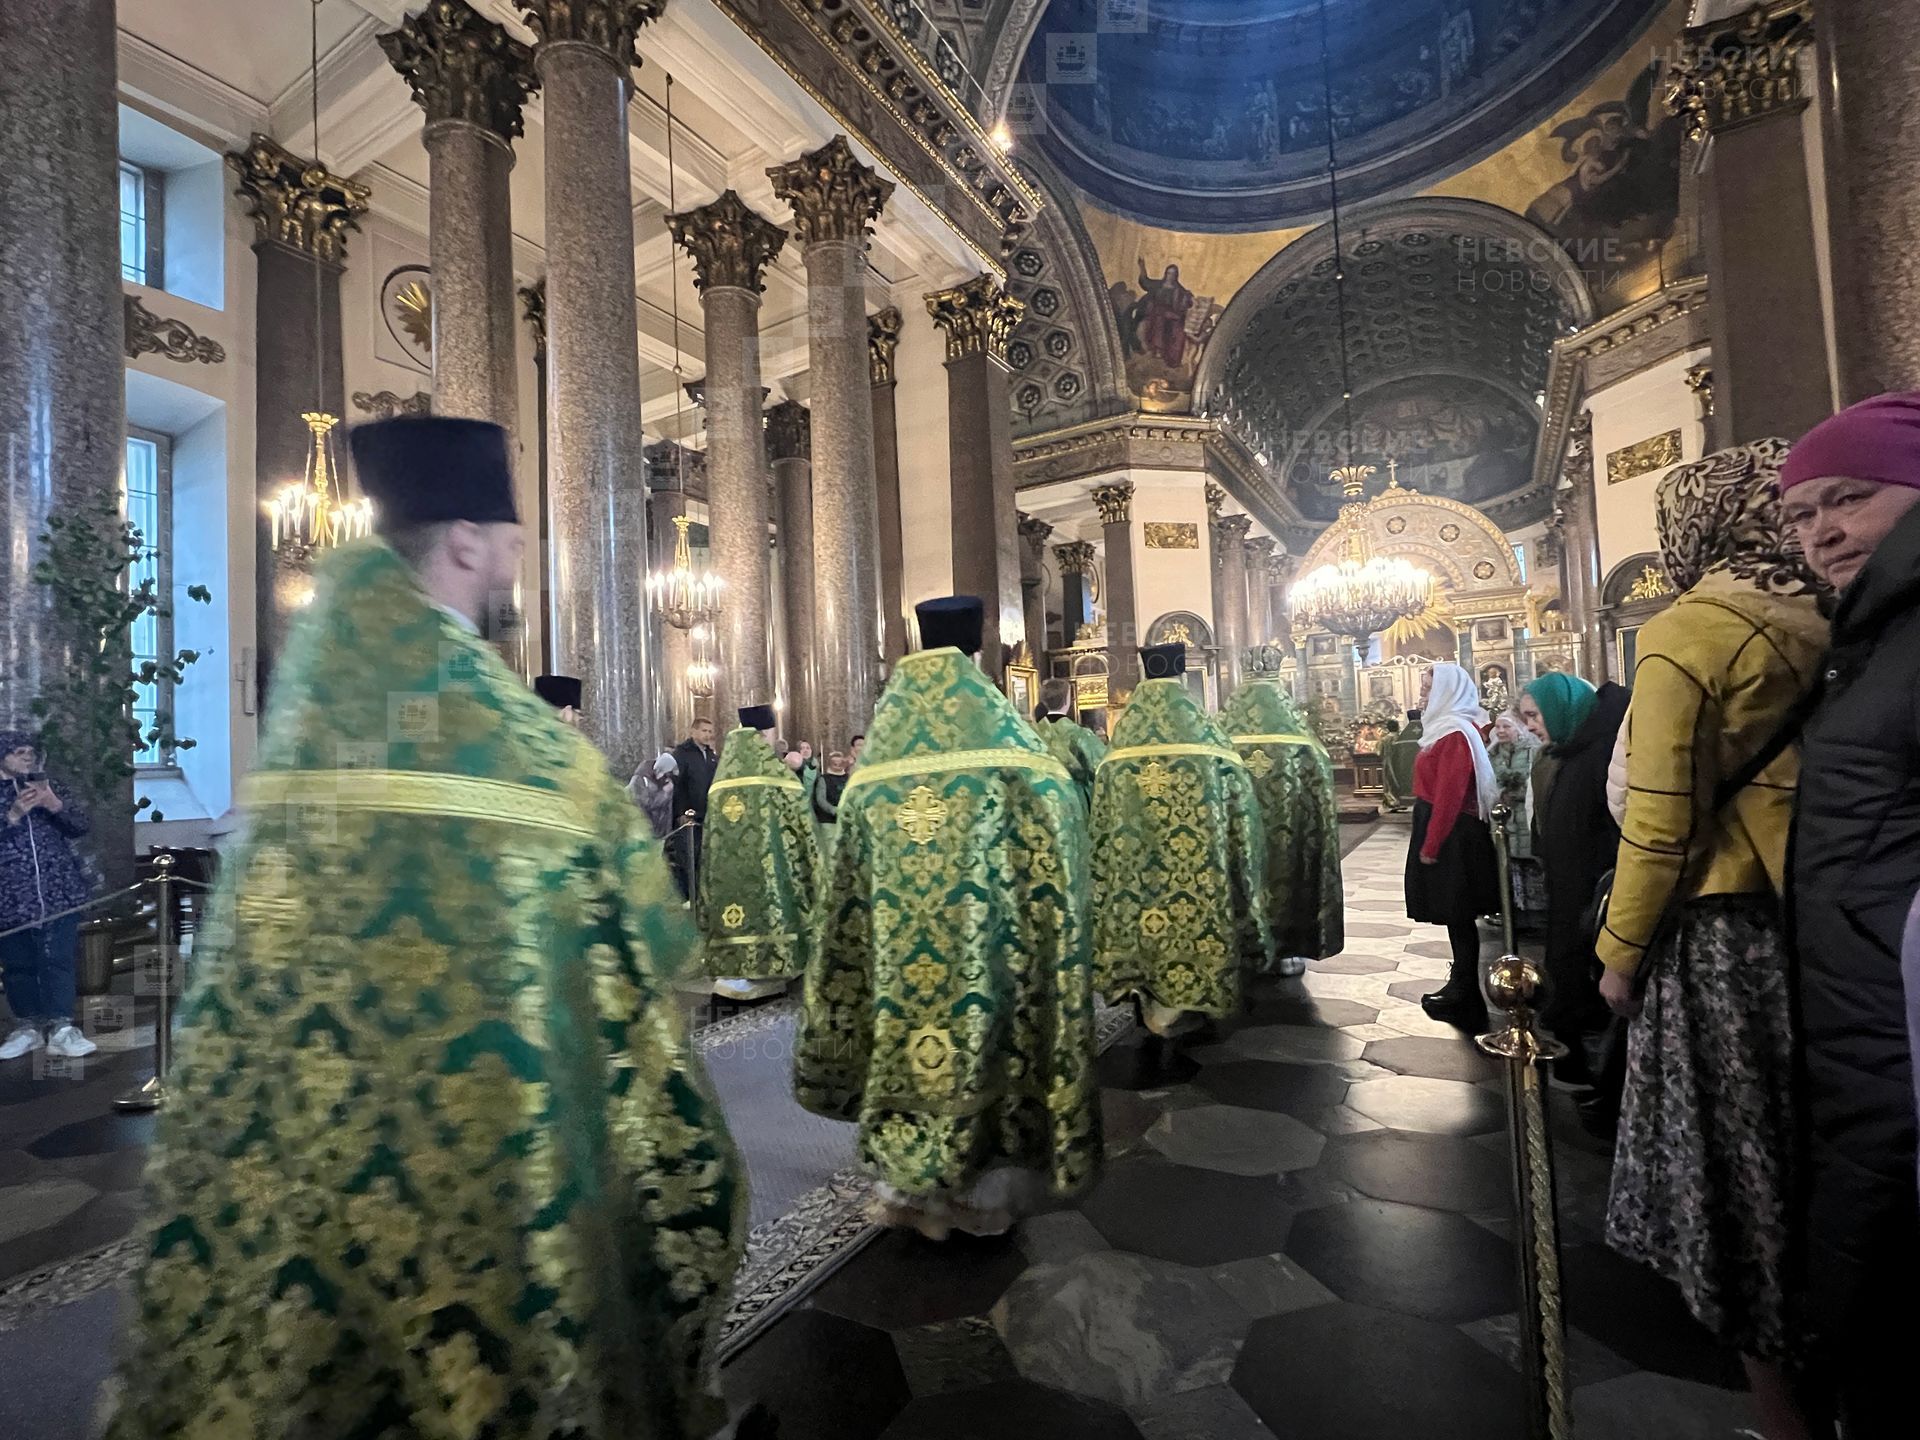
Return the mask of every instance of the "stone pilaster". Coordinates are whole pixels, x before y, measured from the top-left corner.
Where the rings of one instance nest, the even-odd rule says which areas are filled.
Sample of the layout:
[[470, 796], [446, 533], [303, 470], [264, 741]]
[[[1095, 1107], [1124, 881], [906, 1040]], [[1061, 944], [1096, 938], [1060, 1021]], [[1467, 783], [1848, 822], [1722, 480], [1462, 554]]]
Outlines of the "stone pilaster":
[[1218, 647], [1218, 704], [1224, 707], [1241, 680], [1249, 630], [1245, 544], [1252, 518], [1244, 514], [1222, 514], [1214, 521], [1213, 538], [1218, 550], [1218, 588], [1223, 610], [1216, 618], [1216, 636]]
[[868, 317], [868, 348], [874, 435], [881, 600], [884, 658], [890, 664], [908, 651], [908, 635], [904, 598], [904, 548], [901, 512], [895, 359], [903, 319], [899, 308], [890, 306]]
[[1063, 645], [1069, 647], [1074, 644], [1087, 611], [1097, 553], [1095, 547], [1088, 541], [1074, 541], [1054, 546], [1054, 554], [1062, 577], [1063, 597]]
[[818, 150], [768, 171], [776, 194], [790, 204], [808, 275], [809, 394], [813, 432], [813, 479], [817, 749], [845, 748], [853, 734], [865, 731], [877, 698], [879, 678], [879, 526], [865, 299], [869, 229], [894, 187], [856, 160], [843, 135]]
[[310, 564], [273, 552], [266, 506], [278, 489], [305, 472], [310, 432], [300, 412], [317, 409], [340, 418], [346, 413], [339, 283], [347, 252], [347, 236], [370, 206], [370, 190], [287, 151], [265, 135], [254, 135], [245, 150], [227, 155], [226, 163], [255, 223], [256, 287], [255, 483], [258, 502], [256, 529], [256, 674], [262, 713], [289, 623], [312, 590]]
[[945, 334], [948, 378], [950, 478], [955, 590], [980, 596], [988, 607], [982, 665], [997, 682], [1004, 677], [1005, 638], [1023, 629], [1007, 359], [1007, 344], [1026, 307], [988, 274], [925, 297], [929, 313]]
[[1564, 469], [1565, 487], [1559, 491], [1559, 517], [1563, 543], [1562, 571], [1565, 608], [1569, 627], [1576, 636], [1583, 676], [1598, 685], [1609, 677], [1600, 613], [1600, 580], [1591, 411], [1581, 410], [1575, 417], [1569, 433], [1569, 447]]
[[1044, 561], [1046, 546], [1052, 534], [1052, 526], [1034, 517], [1021, 514], [1018, 524], [1023, 543], [1021, 554], [1023, 607], [1026, 638], [1035, 665], [1041, 667], [1045, 676], [1045, 657], [1049, 648], [1046, 618], [1047, 605], [1045, 591]]
[[716, 718], [730, 725], [737, 707], [774, 700], [769, 640], [772, 555], [769, 546], [769, 476], [765, 445], [758, 320], [765, 272], [782, 249], [787, 235], [749, 208], [731, 188], [706, 207], [665, 217], [672, 238], [691, 254], [705, 316], [706, 374], [700, 386], [707, 422], [708, 496], [713, 564], [723, 584], [717, 630]]
[[784, 400], [766, 411], [766, 436], [773, 478], [775, 518], [785, 620], [787, 697], [786, 739], [810, 739], [820, 746], [816, 678], [814, 530], [810, 469], [811, 429], [808, 408], [792, 400]]
[[1817, 7], [1832, 265], [1839, 366], [1838, 400], [1845, 405], [1881, 392], [1920, 389], [1920, 109], [1913, 101], [1920, 88], [1920, 14], [1908, 3], [1852, 3], [1836, 0]]
[[653, 666], [644, 588], [638, 583], [647, 561], [644, 464], [633, 262], [634, 238], [627, 110], [636, 31], [663, 11], [665, 0], [526, 0], [523, 7], [536, 34], [535, 65], [543, 93], [548, 333], [547, 395], [549, 491], [554, 564], [553, 667], [585, 680], [585, 727], [623, 778], [661, 742], [660, 682]]
[[1132, 538], [1131, 502], [1135, 488], [1129, 479], [1093, 486], [1091, 496], [1103, 524], [1105, 620], [1109, 649], [1110, 692], [1130, 692], [1139, 680], [1138, 648], [1141, 642]]
[[1289, 591], [1298, 569], [1299, 559], [1282, 550], [1268, 557], [1266, 567], [1270, 632], [1275, 643], [1288, 655], [1297, 655], [1297, 650], [1293, 639]]

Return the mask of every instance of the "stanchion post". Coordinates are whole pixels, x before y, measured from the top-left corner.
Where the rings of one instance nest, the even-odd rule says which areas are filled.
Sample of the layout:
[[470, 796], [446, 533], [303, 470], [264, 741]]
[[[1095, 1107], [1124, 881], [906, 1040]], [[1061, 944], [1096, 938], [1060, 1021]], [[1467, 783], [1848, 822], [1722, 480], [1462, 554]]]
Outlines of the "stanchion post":
[[155, 855], [157, 907], [157, 940], [159, 959], [159, 989], [155, 1025], [155, 1074], [145, 1084], [113, 1101], [114, 1108], [122, 1112], [141, 1113], [157, 1110], [166, 1102], [165, 1082], [170, 1066], [173, 986], [175, 974], [173, 856], [163, 851]]
[[1497, 858], [1500, 889], [1503, 945], [1502, 954], [1507, 957], [1515, 952], [1516, 945], [1510, 851], [1510, 838], [1508, 830], [1513, 814], [1511, 807], [1502, 802], [1494, 806], [1490, 815]]

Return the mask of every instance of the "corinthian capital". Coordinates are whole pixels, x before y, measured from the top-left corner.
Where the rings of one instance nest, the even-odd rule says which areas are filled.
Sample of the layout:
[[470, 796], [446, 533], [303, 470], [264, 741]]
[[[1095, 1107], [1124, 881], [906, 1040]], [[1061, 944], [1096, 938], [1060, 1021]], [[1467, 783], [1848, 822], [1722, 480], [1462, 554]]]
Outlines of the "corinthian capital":
[[1223, 550], [1228, 546], [1239, 543], [1243, 544], [1248, 536], [1252, 521], [1249, 515], [1242, 513], [1218, 515], [1214, 522], [1221, 537]]
[[1780, 112], [1798, 112], [1806, 103], [1798, 62], [1801, 53], [1815, 43], [1811, 0], [1767, 0], [1730, 18], [1686, 30], [1665, 96], [1669, 109], [1684, 118], [1690, 138], [1700, 142], [1715, 134]]
[[808, 458], [810, 454], [810, 414], [807, 407], [793, 400], [784, 400], [765, 411], [769, 452], [772, 459]]
[[952, 361], [983, 353], [1005, 364], [1010, 336], [1025, 313], [1026, 305], [1000, 286], [992, 276], [984, 274], [953, 288], [934, 292], [926, 296], [927, 310], [946, 335], [947, 359]]
[[664, 217], [671, 235], [694, 259], [697, 288], [704, 294], [709, 288], [735, 288], [763, 292], [765, 270], [779, 254], [787, 237], [786, 232], [749, 208], [733, 189], [728, 189], [706, 206]]
[[870, 369], [870, 383], [875, 386], [894, 383], [896, 353], [903, 322], [902, 314], [897, 307], [890, 306], [868, 317], [868, 350]]
[[1091, 497], [1099, 513], [1103, 525], [1124, 525], [1130, 522], [1130, 506], [1134, 488], [1132, 481], [1120, 481], [1094, 486], [1091, 491]]
[[1021, 512], [1018, 519], [1018, 532], [1026, 541], [1035, 557], [1042, 555], [1047, 542], [1053, 532], [1053, 526], [1038, 518]]
[[1205, 484], [1203, 493], [1210, 518], [1217, 519], [1227, 497], [1225, 489], [1216, 482], [1209, 480]]
[[324, 262], [337, 263], [345, 259], [347, 231], [357, 229], [357, 219], [369, 210], [370, 188], [330, 173], [322, 165], [296, 157], [265, 135], [254, 134], [244, 150], [225, 155], [226, 165], [237, 177], [236, 193], [246, 201], [256, 227], [256, 241], [285, 245]]
[[1055, 557], [1063, 572], [1067, 574], [1086, 576], [1093, 573], [1097, 553], [1095, 547], [1088, 541], [1075, 541], [1054, 547]]
[[423, 11], [407, 18], [397, 30], [377, 37], [390, 63], [406, 79], [429, 124], [446, 121], [465, 121], [508, 141], [522, 134], [524, 101], [537, 84], [530, 49], [512, 38], [502, 26], [478, 14], [465, 0], [433, 0]]
[[519, 7], [542, 45], [578, 44], [604, 52], [624, 68], [638, 63], [633, 49], [639, 28], [663, 15], [668, 0], [519, 0]]
[[821, 241], [867, 241], [869, 224], [878, 217], [895, 187], [855, 158], [844, 135], [835, 135], [826, 145], [793, 161], [767, 169], [776, 195], [790, 204], [801, 243], [809, 245]]
[[1250, 536], [1244, 540], [1247, 563], [1250, 569], [1263, 571], [1272, 557], [1276, 542], [1271, 536]]

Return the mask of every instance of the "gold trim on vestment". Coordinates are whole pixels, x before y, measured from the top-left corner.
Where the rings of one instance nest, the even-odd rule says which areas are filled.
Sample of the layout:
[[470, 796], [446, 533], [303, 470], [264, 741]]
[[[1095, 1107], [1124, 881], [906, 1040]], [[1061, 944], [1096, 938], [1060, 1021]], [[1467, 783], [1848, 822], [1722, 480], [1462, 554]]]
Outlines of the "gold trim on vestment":
[[1270, 734], [1256, 734], [1252, 735], [1235, 735], [1231, 737], [1236, 744], [1295, 744], [1311, 746], [1315, 743], [1311, 737], [1298, 735]]
[[242, 807], [252, 809], [275, 805], [319, 805], [344, 810], [483, 820], [553, 830], [590, 838], [599, 833], [585, 821], [575, 800], [559, 792], [507, 781], [437, 772], [350, 769], [261, 772], [248, 777], [242, 784]]
[[1073, 783], [1065, 767], [1048, 755], [1009, 749], [982, 749], [942, 753], [932, 752], [862, 767], [849, 776], [846, 790], [850, 791], [857, 786], [905, 776], [935, 776], [951, 771], [1003, 768], [1018, 769], [1047, 776], [1069, 784]]
[[1244, 768], [1245, 760], [1234, 750], [1202, 743], [1166, 743], [1126, 747], [1108, 752], [1101, 762], [1101, 769], [1109, 764], [1132, 759], [1167, 755], [1208, 757], [1220, 759]]
[[798, 941], [801, 937], [800, 932], [788, 931], [731, 936], [709, 937], [704, 941], [708, 948], [755, 945], [785, 941]]
[[787, 789], [804, 792], [805, 786], [799, 779], [789, 776], [776, 778], [767, 776], [740, 776], [714, 782], [709, 788], [709, 794], [732, 788], [744, 788], [758, 786]]

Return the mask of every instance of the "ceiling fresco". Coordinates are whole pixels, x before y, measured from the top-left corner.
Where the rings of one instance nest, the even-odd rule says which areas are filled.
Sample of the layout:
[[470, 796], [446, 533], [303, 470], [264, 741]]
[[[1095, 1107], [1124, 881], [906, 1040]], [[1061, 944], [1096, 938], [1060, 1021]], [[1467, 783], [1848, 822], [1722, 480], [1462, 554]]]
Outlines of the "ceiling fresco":
[[[1094, 200], [1142, 222], [1193, 231], [1270, 228], [1324, 211], [1327, 125], [1318, 0], [1050, 0], [1031, 40], [1009, 103], [1009, 121]], [[1333, 127], [1340, 155], [1342, 198], [1358, 200], [1421, 183], [1458, 169], [1530, 128], [1610, 63], [1667, 7], [1667, 0], [1327, 0]]]

